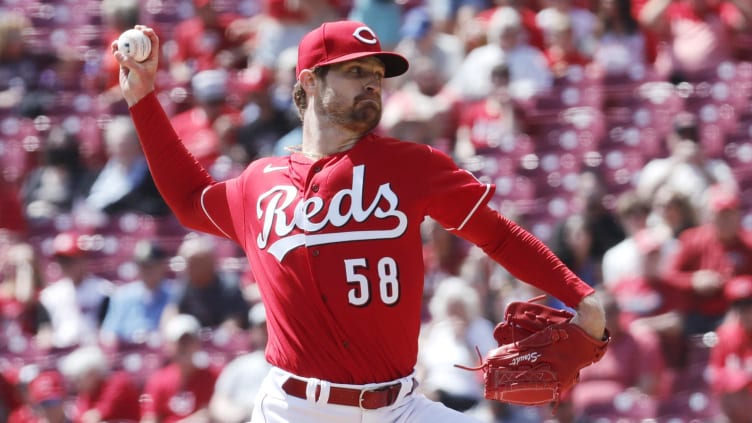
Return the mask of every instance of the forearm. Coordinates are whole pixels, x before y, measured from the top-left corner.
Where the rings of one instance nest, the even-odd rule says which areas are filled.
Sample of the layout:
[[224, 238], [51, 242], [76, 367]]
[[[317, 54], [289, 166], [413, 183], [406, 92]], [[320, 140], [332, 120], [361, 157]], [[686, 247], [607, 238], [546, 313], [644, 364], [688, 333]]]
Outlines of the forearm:
[[668, 266], [668, 268], [664, 273], [661, 279], [666, 285], [684, 292], [693, 291], [693, 286], [692, 280], [695, 272], [688, 270], [684, 270], [682, 265], [673, 264]]
[[544, 243], [522, 228], [489, 208], [485, 207], [476, 212], [459, 235], [478, 245], [490, 257], [510, 272], [513, 276], [542, 290], [555, 297], [571, 307], [576, 308], [584, 298], [595, 291], [567, 268]]
[[153, 91], [135, 104], [129, 109], [138, 133], [147, 162], [157, 188], [167, 204], [182, 224], [193, 229], [216, 234], [216, 228], [207, 218], [201, 206], [201, 196], [206, 188], [216, 183], [185, 147], [171, 125], [169, 119], [159, 103]]

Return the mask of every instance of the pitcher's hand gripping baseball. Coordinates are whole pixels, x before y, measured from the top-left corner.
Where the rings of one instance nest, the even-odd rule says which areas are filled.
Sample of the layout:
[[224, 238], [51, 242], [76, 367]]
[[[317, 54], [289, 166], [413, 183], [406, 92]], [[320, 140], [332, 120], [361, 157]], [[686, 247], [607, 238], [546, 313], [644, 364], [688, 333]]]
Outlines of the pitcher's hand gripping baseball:
[[485, 398], [519, 405], [537, 405], [558, 402], [562, 394], [571, 388], [577, 383], [581, 369], [600, 360], [606, 351], [610, 338], [607, 329], [602, 339], [595, 339], [571, 321], [575, 315], [571, 312], [557, 309], [538, 303], [545, 296], [540, 296], [525, 302], [514, 302], [509, 304], [505, 312], [505, 320], [495, 327], [494, 336], [500, 346], [488, 352], [480, 367], [468, 370], [483, 370], [484, 376]]

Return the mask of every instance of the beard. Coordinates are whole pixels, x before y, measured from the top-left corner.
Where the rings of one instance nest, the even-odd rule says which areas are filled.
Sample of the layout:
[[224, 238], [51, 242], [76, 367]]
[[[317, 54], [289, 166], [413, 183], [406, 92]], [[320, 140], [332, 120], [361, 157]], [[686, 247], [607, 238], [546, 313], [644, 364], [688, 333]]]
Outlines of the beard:
[[330, 122], [343, 127], [352, 132], [363, 135], [376, 127], [381, 119], [382, 111], [380, 94], [363, 94], [350, 101], [346, 100], [342, 97], [338, 96], [330, 88], [325, 88], [321, 94], [315, 98], [314, 106], [317, 113], [321, 116], [325, 116]]

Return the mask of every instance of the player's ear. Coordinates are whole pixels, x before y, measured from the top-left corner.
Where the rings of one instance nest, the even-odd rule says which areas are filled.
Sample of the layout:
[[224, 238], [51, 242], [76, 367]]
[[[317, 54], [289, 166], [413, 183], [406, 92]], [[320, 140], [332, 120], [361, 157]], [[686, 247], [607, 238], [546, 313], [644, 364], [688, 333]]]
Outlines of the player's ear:
[[317, 83], [317, 78], [313, 71], [309, 69], [305, 69], [300, 72], [299, 79], [302, 88], [307, 92], [314, 89], [314, 88]]

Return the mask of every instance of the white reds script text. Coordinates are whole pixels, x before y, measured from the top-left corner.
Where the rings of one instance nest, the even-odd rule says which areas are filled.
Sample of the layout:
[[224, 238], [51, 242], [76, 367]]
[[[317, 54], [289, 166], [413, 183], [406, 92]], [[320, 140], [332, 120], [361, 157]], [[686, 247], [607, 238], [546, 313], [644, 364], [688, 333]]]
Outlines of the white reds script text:
[[[257, 238], [257, 244], [260, 249], [265, 249], [280, 262], [290, 250], [302, 245], [311, 246], [353, 241], [397, 238], [403, 234], [407, 227], [407, 218], [404, 212], [397, 209], [398, 197], [392, 190], [388, 182], [380, 185], [374, 198], [366, 205], [363, 193], [365, 166], [361, 165], [353, 167], [352, 188], [342, 190], [332, 195], [327, 204], [322, 197], [300, 198], [296, 187], [288, 185], [278, 185], [259, 196], [256, 206], [256, 216], [262, 223], [261, 231]], [[379, 219], [394, 219], [394, 227], [385, 229], [317, 233], [328, 227], [344, 228], [351, 220], [360, 223], [370, 218]], [[342, 210], [342, 205], [349, 198], [349, 210]], [[296, 227], [305, 232], [290, 235]], [[278, 239], [269, 244], [272, 231]], [[292, 207], [292, 218], [288, 221], [288, 211]]]

